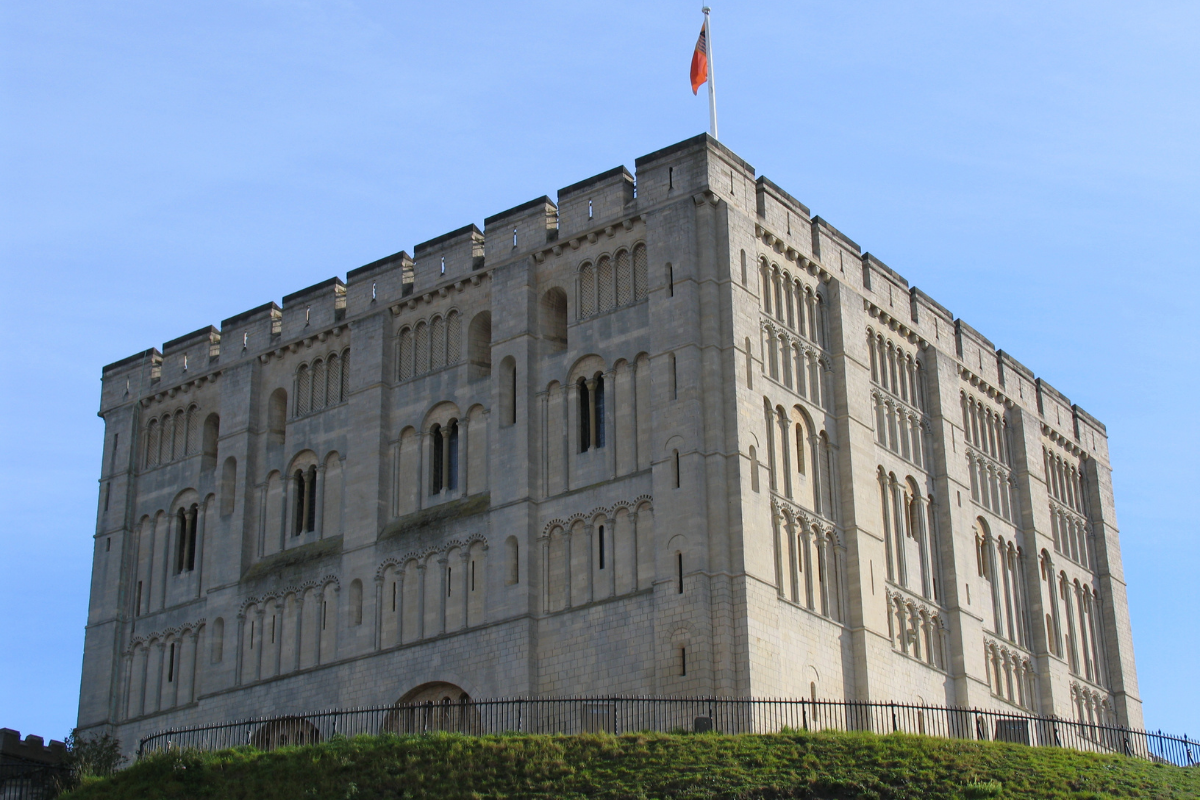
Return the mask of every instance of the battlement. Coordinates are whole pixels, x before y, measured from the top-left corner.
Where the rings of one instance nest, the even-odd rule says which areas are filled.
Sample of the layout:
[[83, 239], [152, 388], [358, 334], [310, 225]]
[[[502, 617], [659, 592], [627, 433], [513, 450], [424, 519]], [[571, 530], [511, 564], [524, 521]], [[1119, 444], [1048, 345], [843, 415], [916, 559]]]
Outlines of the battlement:
[[12, 729], [2, 728], [0, 732], [0, 764], [29, 763], [56, 765], [63, 763], [67, 754], [66, 746], [62, 741], [52, 740], [47, 746], [42, 737], [30, 734], [22, 741], [20, 732]]
[[466, 226], [418, 244], [414, 248], [414, 292], [419, 294], [439, 284], [463, 277], [484, 266], [484, 234], [473, 222]]
[[620, 165], [557, 190], [557, 202], [544, 195], [485, 218], [482, 231], [474, 222], [417, 244], [410, 255], [403, 250], [347, 272], [345, 281], [336, 276], [282, 297], [282, 306], [270, 302], [222, 321], [220, 331], [211, 325], [153, 348], [104, 367], [104, 379], [125, 378], [132, 390], [135, 372], [145, 384], [185, 380], [196, 365], [219, 361], [223, 346], [233, 356], [269, 349], [369, 310], [375, 302], [388, 305], [456, 282], [531, 253], [540, 261], [551, 243], [577, 238], [667, 204], [707, 194], [754, 218], [767, 242], [792, 259], [803, 257], [822, 267], [826, 278], [834, 277], [861, 293], [898, 322], [929, 341], [941, 341], [953, 330], [953, 354], [978, 378], [1030, 403], [1048, 420], [1071, 408], [1070, 400], [1054, 398], [1029, 371], [882, 260], [859, 245], [765, 175], [757, 177], [753, 166], [706, 133], [635, 158], [635, 173]]
[[619, 218], [626, 213], [626, 207], [635, 200], [635, 177], [623, 166], [619, 166], [560, 189], [557, 193], [560, 235], [576, 233]]
[[543, 196], [484, 219], [484, 261], [496, 263], [520, 253], [533, 250], [556, 238], [558, 230], [558, 208], [547, 196]]

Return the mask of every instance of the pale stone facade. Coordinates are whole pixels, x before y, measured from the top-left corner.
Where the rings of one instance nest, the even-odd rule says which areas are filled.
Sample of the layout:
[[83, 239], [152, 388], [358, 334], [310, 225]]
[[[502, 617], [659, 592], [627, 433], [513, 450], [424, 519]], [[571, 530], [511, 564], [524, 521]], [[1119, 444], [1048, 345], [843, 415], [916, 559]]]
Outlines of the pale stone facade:
[[468, 226], [290, 296], [105, 367], [100, 412], [106, 428], [79, 726], [112, 726], [127, 744], [151, 730], [257, 715], [441, 697], [600, 694], [783, 696], [887, 700], [1019, 709], [1141, 726], [1141, 718], [1104, 426], [1005, 353], [706, 135], [637, 159], [637, 181], [621, 167], [485, 220], [485, 233]]

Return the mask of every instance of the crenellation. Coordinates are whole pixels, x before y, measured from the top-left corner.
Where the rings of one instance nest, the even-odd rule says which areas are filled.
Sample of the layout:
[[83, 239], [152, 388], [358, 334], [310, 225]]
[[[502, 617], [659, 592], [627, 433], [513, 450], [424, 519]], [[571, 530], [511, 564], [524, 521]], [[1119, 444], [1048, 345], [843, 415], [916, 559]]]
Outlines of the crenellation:
[[283, 297], [282, 308], [282, 323], [280, 334], [285, 341], [306, 336], [309, 332], [330, 326], [343, 320], [345, 316], [345, 284], [340, 277], [335, 276]]
[[809, 259], [813, 258], [814, 250], [812, 240], [810, 210], [763, 175], [756, 180], [756, 204], [757, 216], [762, 225], [771, 231], [772, 236], [782, 237], [785, 248]]
[[346, 300], [347, 316], [352, 317], [378, 307], [386, 306], [411, 295], [414, 288], [414, 262], [407, 252], [403, 250], [348, 272], [346, 280]]
[[1069, 398], [1057, 390], [1042, 378], [1037, 378], [1036, 383], [1038, 402], [1037, 408], [1045, 423], [1056, 429], [1059, 433], [1075, 438], [1075, 431], [1073, 405]]
[[[110, 727], [127, 743], [154, 729], [325, 707], [527, 694], [757, 694], [1015, 708], [1071, 716], [1082, 686], [1108, 721], [1140, 722], [1104, 426], [929, 297], [706, 134], [636, 159], [637, 181], [621, 166], [515, 208], [463, 227], [288, 296], [103, 368], [101, 404], [105, 438], [79, 726]], [[1080, 625], [1053, 609], [1061, 578], [1094, 600], [1105, 652], [1071, 653]], [[1001, 655], [1024, 670], [1014, 692], [995, 669]], [[1054, 573], [1044, 580], [1038, 553], [1051, 550]]]
[[484, 266], [484, 235], [475, 224], [471, 223], [463, 227], [416, 245], [413, 251], [414, 294], [420, 294], [451, 281], [463, 278]]
[[485, 263], [500, 264], [521, 254], [542, 249], [546, 243], [554, 240], [558, 234], [558, 208], [548, 196], [542, 196], [485, 219], [485, 234], [484, 253]]
[[634, 177], [625, 166], [618, 166], [597, 175], [557, 190], [559, 239], [564, 239], [610, 221], [618, 220], [627, 214], [627, 209], [634, 201]]

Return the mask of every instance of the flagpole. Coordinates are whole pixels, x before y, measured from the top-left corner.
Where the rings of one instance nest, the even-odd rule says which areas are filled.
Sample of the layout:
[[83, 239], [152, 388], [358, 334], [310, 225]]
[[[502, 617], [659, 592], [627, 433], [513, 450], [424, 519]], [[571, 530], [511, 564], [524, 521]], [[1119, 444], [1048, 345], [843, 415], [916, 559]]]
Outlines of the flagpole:
[[718, 130], [715, 91], [715, 77], [712, 40], [710, 25], [710, 7], [706, 5], [702, 9], [705, 16], [705, 32], [707, 68], [708, 73], [707, 77], [709, 101], [711, 135], [718, 140]]

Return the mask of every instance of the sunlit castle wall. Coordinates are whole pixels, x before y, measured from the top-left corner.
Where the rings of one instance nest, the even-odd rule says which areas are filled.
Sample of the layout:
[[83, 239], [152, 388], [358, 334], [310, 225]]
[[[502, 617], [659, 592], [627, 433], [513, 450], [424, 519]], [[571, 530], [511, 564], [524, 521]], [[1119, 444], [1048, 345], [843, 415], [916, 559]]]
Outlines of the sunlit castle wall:
[[516, 695], [637, 694], [808, 697], [969, 705], [1140, 725], [1141, 720], [1104, 425], [713, 139], [701, 135], [636, 160], [636, 177], [622, 166], [493, 216], [332, 279], [104, 367], [100, 412], [106, 429], [79, 726], [114, 730], [127, 745], [156, 729], [323, 708]]

